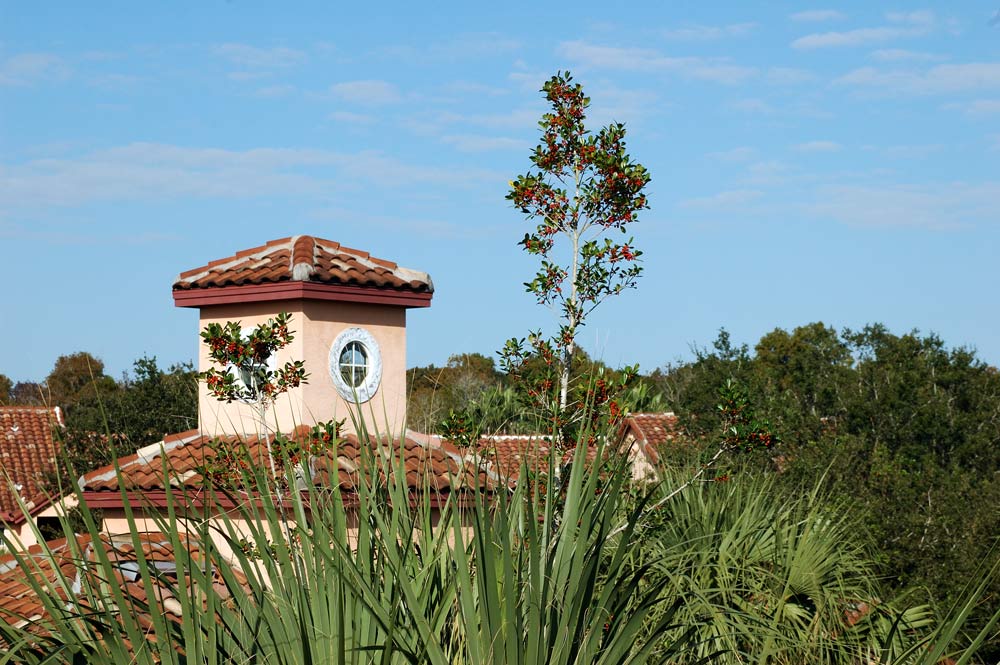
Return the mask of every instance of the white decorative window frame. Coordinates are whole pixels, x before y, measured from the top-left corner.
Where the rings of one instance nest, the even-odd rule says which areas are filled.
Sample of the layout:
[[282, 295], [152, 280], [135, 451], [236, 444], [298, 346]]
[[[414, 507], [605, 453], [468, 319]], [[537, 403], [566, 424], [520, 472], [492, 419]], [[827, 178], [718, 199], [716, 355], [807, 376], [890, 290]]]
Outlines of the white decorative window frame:
[[[242, 378], [235, 365], [230, 364], [226, 367], [226, 371], [234, 376], [236, 383], [243, 388], [247, 387]], [[277, 352], [270, 355], [264, 363], [268, 371], [272, 374], [276, 372], [278, 367], [277, 360]], [[240, 331], [240, 336], [243, 341], [247, 341], [252, 333], [256, 330], [257, 326], [243, 326]], [[255, 404], [256, 400], [244, 399], [243, 398], [236, 400], [241, 403], [248, 404]]]
[[[375, 394], [380, 384], [382, 372], [382, 360], [379, 346], [374, 337], [365, 329], [358, 327], [345, 329], [339, 334], [330, 347], [329, 360], [329, 374], [336, 390], [346, 401], [362, 403], [369, 401]], [[345, 347], [352, 342], [357, 342], [363, 347], [367, 358], [367, 369], [365, 379], [360, 386], [354, 387], [347, 384], [342, 375], [339, 359]]]

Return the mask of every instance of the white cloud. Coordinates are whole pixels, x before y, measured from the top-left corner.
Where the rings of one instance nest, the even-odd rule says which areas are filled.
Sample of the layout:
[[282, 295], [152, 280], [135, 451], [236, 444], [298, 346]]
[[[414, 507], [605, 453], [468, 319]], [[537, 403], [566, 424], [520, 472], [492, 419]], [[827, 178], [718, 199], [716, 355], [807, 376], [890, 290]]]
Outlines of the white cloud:
[[809, 49], [856, 46], [886, 41], [915, 34], [912, 29], [889, 27], [882, 27], [878, 28], [863, 28], [841, 32], [815, 33], [798, 38], [791, 43], [792, 47], [798, 49]]
[[842, 146], [835, 142], [827, 140], [815, 140], [797, 144], [792, 148], [799, 152], [811, 153], [836, 152], [841, 150]]
[[712, 81], [727, 84], [737, 84], [755, 76], [759, 73], [755, 68], [736, 65], [725, 59], [694, 57], [668, 57], [653, 49], [630, 47], [614, 47], [597, 45], [578, 40], [562, 42], [557, 49], [559, 55], [586, 67], [624, 71], [669, 72], [688, 78]]
[[520, 49], [522, 45], [519, 40], [496, 33], [473, 33], [460, 36], [449, 42], [431, 47], [431, 54], [441, 57], [457, 56], [462, 57], [488, 57], [511, 53]]
[[665, 31], [663, 35], [668, 39], [686, 41], [700, 41], [715, 40], [728, 37], [739, 37], [748, 35], [756, 29], [757, 23], [747, 22], [719, 26], [691, 25]]
[[890, 13], [885, 17], [893, 25], [822, 33], [814, 33], [798, 38], [791, 43], [792, 47], [798, 49], [809, 49], [858, 46], [889, 41], [900, 38], [921, 36], [931, 31], [936, 21], [934, 14], [928, 11], [916, 11], [908, 13]]
[[519, 50], [522, 46], [520, 41], [494, 32], [467, 33], [450, 40], [416, 46], [398, 45], [376, 49], [374, 55], [397, 60], [403, 59], [411, 62], [426, 62], [500, 56]]
[[227, 73], [227, 78], [236, 81], [250, 81], [268, 78], [271, 76], [271, 72], [257, 70], [255, 71], [248, 71], [243, 70], [239, 71], [235, 71]]
[[7, 58], [0, 63], [0, 85], [27, 85], [42, 80], [62, 77], [67, 74], [68, 69], [63, 60], [54, 54], [44, 53], [21, 53]]
[[746, 174], [742, 179], [743, 182], [756, 185], [775, 185], [785, 183], [788, 179], [789, 166], [784, 163], [777, 160], [767, 160], [754, 163], [748, 166]]
[[512, 131], [521, 136], [527, 135], [537, 129], [537, 124], [545, 109], [540, 102], [537, 106], [525, 107], [493, 113], [477, 114], [463, 114], [447, 111], [430, 111], [408, 115], [399, 122], [417, 134], [425, 135], [458, 134], [457, 128], [464, 126], [489, 130], [493, 133], [498, 133]]
[[269, 196], [327, 196], [333, 192], [359, 186], [404, 189], [415, 183], [433, 183], [463, 186], [500, 180], [504, 175], [486, 169], [468, 168], [448, 168], [408, 164], [373, 151], [350, 153], [300, 148], [259, 148], [247, 150], [190, 147], [150, 143], [135, 143], [93, 151], [77, 157], [43, 158], [15, 164], [0, 164], [0, 207], [76, 206], [94, 202], [131, 200], [154, 201], [185, 199], [248, 199]]
[[330, 92], [337, 98], [348, 102], [366, 105], [381, 105], [397, 103], [401, 100], [401, 96], [397, 88], [392, 84], [382, 80], [359, 80], [335, 84], [330, 87]]
[[995, 223], [995, 203], [1000, 195], [1000, 182], [970, 183], [964, 181], [923, 185], [896, 184], [882, 187], [859, 185], [835, 185], [819, 187], [814, 202], [806, 207], [807, 213], [849, 225], [867, 227], [911, 227], [942, 230], [971, 226], [983, 223]]
[[513, 138], [463, 134], [461, 135], [447, 135], [442, 137], [442, 141], [453, 146], [458, 150], [464, 152], [481, 152], [503, 150], [528, 150], [531, 146], [527, 141]]
[[774, 108], [769, 104], [761, 99], [753, 98], [747, 98], [734, 101], [730, 103], [730, 107], [739, 111], [748, 113], [769, 114], [774, 112]]
[[681, 202], [680, 206], [686, 208], [714, 210], [743, 206], [758, 199], [764, 194], [760, 190], [740, 189], [720, 192], [711, 196], [688, 199]]
[[86, 80], [89, 85], [102, 89], [114, 90], [131, 88], [146, 80], [142, 77], [134, 75], [114, 73], [109, 73], [92, 76], [88, 76]]
[[329, 118], [337, 122], [359, 125], [364, 125], [373, 124], [376, 120], [375, 116], [345, 111], [336, 111], [329, 114]]
[[755, 157], [757, 151], [753, 148], [748, 146], [741, 146], [728, 150], [709, 153], [705, 156], [711, 160], [730, 163], [747, 161]]
[[939, 94], [1000, 88], [1000, 63], [990, 62], [981, 63], [949, 64], [937, 65], [923, 72], [917, 72], [906, 70], [884, 70], [871, 67], [858, 68], [835, 80], [835, 84], [871, 90], [876, 93], [931, 94]]
[[280, 85], [266, 86], [255, 91], [254, 95], [261, 98], [276, 98], [285, 97], [291, 94], [296, 90], [295, 86], [286, 84], [278, 84]]
[[634, 123], [653, 110], [659, 113], [664, 113], [670, 105], [660, 102], [656, 93], [648, 90], [622, 88], [611, 84], [605, 83], [595, 85], [588, 88], [588, 93], [593, 99], [592, 105], [588, 110], [588, 126], [604, 126], [613, 122]]
[[959, 110], [970, 115], [982, 115], [1000, 113], [1000, 99], [983, 99], [979, 100], [974, 100], [966, 102], [958, 102], [945, 105], [945, 108], [952, 110]]
[[894, 145], [880, 149], [890, 158], [911, 160], [916, 159], [923, 159], [928, 157], [943, 150], [945, 146], [938, 144], [915, 144], [911, 145]]
[[786, 67], [770, 67], [766, 73], [765, 78], [768, 83], [774, 85], [793, 85], [807, 82], [815, 80], [816, 76], [811, 72], [805, 69]]
[[313, 210], [308, 215], [311, 219], [339, 225], [355, 225], [360, 227], [363, 233], [371, 234], [373, 227], [393, 233], [403, 233], [409, 235], [421, 235], [452, 239], [482, 238], [494, 234], [496, 230], [485, 225], [476, 224], [472, 225], [432, 218], [424, 218], [408, 215], [401, 217], [382, 215], [372, 210], [371, 205], [356, 208], [338, 207], [326, 207]]
[[919, 10], [910, 12], [890, 12], [885, 15], [890, 22], [924, 26], [931, 26], [937, 21], [934, 13], [928, 10]]
[[261, 48], [239, 43], [228, 43], [217, 46], [214, 50], [216, 54], [235, 64], [243, 67], [259, 69], [266, 69], [287, 67], [304, 63], [307, 59], [305, 52], [284, 47]]
[[442, 90], [449, 93], [465, 94], [479, 96], [488, 96], [493, 97], [506, 95], [510, 92], [508, 89], [470, 81], [453, 81], [442, 86]]
[[886, 62], [913, 62], [941, 60], [946, 58], [935, 54], [923, 52], [919, 52], [903, 49], [883, 49], [872, 52], [871, 57], [876, 60]]
[[835, 10], [821, 10], [811, 10], [803, 11], [792, 14], [789, 18], [794, 21], [801, 22], [821, 22], [845, 19], [846, 17], [842, 12]]

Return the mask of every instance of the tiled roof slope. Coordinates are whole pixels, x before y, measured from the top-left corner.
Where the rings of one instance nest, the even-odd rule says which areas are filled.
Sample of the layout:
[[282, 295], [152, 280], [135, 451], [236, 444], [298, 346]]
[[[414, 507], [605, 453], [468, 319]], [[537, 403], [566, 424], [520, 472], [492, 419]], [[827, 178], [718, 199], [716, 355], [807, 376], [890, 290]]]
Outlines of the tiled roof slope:
[[659, 459], [659, 448], [678, 437], [678, 417], [672, 412], [661, 412], [657, 413], [632, 413], [626, 420], [624, 426], [624, 435], [626, 439], [631, 436], [647, 459], [655, 464]]
[[59, 449], [59, 442], [53, 434], [53, 428], [63, 426], [62, 414], [59, 407], [0, 407], [0, 480], [0, 515], [19, 515], [20, 511], [17, 500], [17, 494], [29, 503], [40, 495], [42, 490], [41, 483], [46, 474], [55, 470]]
[[[401, 468], [405, 471], [406, 483], [413, 490], [428, 488], [441, 492], [490, 486], [490, 476], [481, 470], [475, 459], [464, 456], [456, 447], [436, 437], [409, 432], [402, 440], [383, 439], [365, 451], [354, 434], [347, 435], [334, 447], [319, 455], [310, 458], [311, 474], [317, 484], [352, 492], [357, 486], [360, 472], [377, 464], [380, 476], [393, 476]], [[267, 447], [255, 436], [241, 441], [235, 437], [214, 438], [192, 430], [170, 436], [119, 460], [118, 465], [127, 490], [150, 491], [163, 490], [166, 486], [195, 488], [203, 486], [204, 480], [200, 470], [227, 447], [244, 447], [254, 464], [267, 465]], [[119, 492], [119, 477], [113, 464], [85, 474], [79, 481], [84, 492]], [[292, 440], [305, 441], [312, 429], [302, 426], [289, 436]], [[170, 475], [168, 480], [163, 477], [164, 454]]]
[[[499, 476], [511, 482], [516, 481], [519, 476], [522, 466], [527, 466], [529, 471], [538, 472], [546, 468], [553, 453], [552, 437], [547, 435], [494, 435], [481, 438], [476, 445], [477, 451], [483, 462], [489, 465]], [[555, 452], [558, 464], [564, 464], [572, 460], [575, 454], [575, 448], [571, 446], [564, 450]], [[590, 446], [587, 450], [586, 460], [593, 461], [597, 456], [597, 446]]]
[[[542, 470], [547, 465], [552, 448], [552, 437], [544, 435], [496, 435], [482, 437], [476, 444], [477, 451], [496, 471], [501, 476], [510, 480], [516, 480], [523, 465], [527, 465], [528, 469], [535, 472]], [[623, 424], [618, 443], [622, 444], [622, 452], [628, 455], [633, 464], [646, 462], [654, 464], [659, 460], [658, 448], [677, 437], [678, 419], [672, 412], [657, 413], [632, 413]], [[575, 452], [574, 446], [570, 446], [559, 454], [559, 462], [563, 464], [572, 460]], [[589, 462], [597, 458], [597, 446], [588, 446], [586, 458]], [[609, 454], [611, 450], [605, 449], [605, 456]]]
[[301, 235], [271, 241], [262, 246], [238, 252], [233, 256], [213, 261], [204, 266], [181, 273], [173, 286], [174, 291], [216, 287], [255, 285], [293, 281], [345, 286], [355, 286], [423, 293], [433, 292], [433, 285], [428, 274], [398, 266], [396, 263], [373, 257], [366, 252], [342, 246], [336, 242], [306, 235]]
[[[153, 626], [148, 610], [151, 603], [170, 620], [180, 621], [182, 609], [168, 582], [161, 582], [160, 576], [152, 576], [155, 591], [154, 598], [149, 598], [137, 568], [136, 544], [131, 533], [118, 536], [103, 536], [96, 542], [88, 535], [77, 535], [75, 543], [65, 539], [49, 542], [44, 549], [37, 545], [31, 547], [24, 556], [34, 578], [42, 587], [54, 590], [59, 600], [67, 605], [76, 604], [80, 612], [87, 612], [85, 584], [93, 588], [103, 586], [109, 581], [98, 563], [98, 548], [103, 549], [114, 568], [115, 583], [123, 590], [125, 598], [133, 605], [124, 610], [137, 617], [147, 630]], [[29, 580], [29, 574], [17, 562], [13, 555], [0, 557], [0, 619], [16, 627], [25, 628], [36, 634], [47, 634], [46, 625], [51, 618]], [[157, 568], [169, 579], [176, 566], [175, 552], [170, 539], [160, 532], [138, 533], [136, 538], [149, 566]], [[179, 541], [188, 549], [191, 558], [197, 560], [200, 556], [200, 547], [195, 540], [182, 534]], [[215, 589], [224, 599], [230, 596], [221, 575], [215, 574]], [[246, 586], [246, 578], [238, 571], [234, 571], [235, 583]]]
[[630, 428], [637, 438], [655, 447], [662, 445], [674, 439], [677, 434], [678, 418], [673, 412], [664, 412], [660, 413], [632, 413], [626, 421], [626, 427]]

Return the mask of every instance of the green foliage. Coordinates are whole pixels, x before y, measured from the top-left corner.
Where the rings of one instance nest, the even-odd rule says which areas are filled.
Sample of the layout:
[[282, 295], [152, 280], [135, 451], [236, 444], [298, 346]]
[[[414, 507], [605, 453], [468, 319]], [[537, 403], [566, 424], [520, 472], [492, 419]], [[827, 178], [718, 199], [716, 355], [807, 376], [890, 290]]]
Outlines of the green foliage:
[[47, 403], [44, 385], [35, 382], [27, 381], [18, 381], [13, 387], [10, 392], [10, 405], [17, 406], [41, 406]]
[[[534, 169], [512, 181], [507, 199], [537, 226], [519, 242], [526, 252], [539, 257], [540, 267], [534, 278], [524, 286], [539, 302], [555, 309], [560, 317], [559, 333], [550, 339], [532, 332], [527, 349], [523, 340], [511, 339], [502, 352], [506, 372], [518, 372], [529, 352], [557, 365], [558, 409], [567, 409], [578, 332], [591, 312], [608, 297], [635, 286], [642, 269], [638, 262], [640, 255], [631, 238], [621, 243], [602, 236], [609, 232], [625, 233], [628, 224], [637, 221], [639, 212], [649, 206], [643, 190], [651, 178], [646, 170], [626, 153], [624, 124], [613, 123], [592, 136], [583, 123], [590, 100], [569, 73], [559, 72], [545, 83], [542, 90], [552, 110], [541, 119], [542, 139], [530, 158]], [[539, 400], [547, 400], [549, 388], [538, 391]]]
[[[492, 359], [476, 352], [451, 356], [446, 367], [418, 367], [408, 370], [408, 426], [416, 430], [456, 436], [460, 440], [470, 440], [479, 434], [530, 434], [553, 430], [553, 406], [557, 382], [553, 369], [540, 355], [526, 357], [517, 375], [505, 375], [497, 370]], [[591, 358], [584, 349], [578, 347], [574, 366], [572, 400], [574, 409], [559, 412], [566, 440], [573, 441], [581, 430], [594, 424], [582, 417], [582, 405], [604, 407], [604, 416], [613, 411], [618, 416], [625, 410], [663, 411], [668, 409], [656, 385], [635, 375], [635, 368], [613, 369]], [[540, 404], [538, 390], [551, 391], [553, 397]], [[591, 408], [590, 415], [597, 413]]]
[[[472, 412], [476, 404], [491, 403], [501, 398], [504, 391], [503, 376], [496, 370], [493, 358], [477, 353], [464, 353], [450, 356], [445, 367], [430, 366], [413, 368], [407, 371], [408, 406], [407, 411], [409, 427], [421, 432], [439, 432], [441, 424], [453, 412]], [[494, 424], [480, 421], [489, 432]]]
[[[839, 333], [818, 322], [789, 332], [778, 329], [762, 337], [752, 355], [747, 347], [734, 347], [724, 330], [712, 350], [699, 350], [691, 363], [670, 367], [654, 376], [690, 432], [706, 437], [717, 427], [721, 416], [713, 408], [712, 393], [720, 383], [732, 377], [748, 388], [748, 398], [760, 416], [768, 419], [783, 441], [771, 456], [781, 483], [788, 487], [811, 485], [823, 478], [834, 495], [854, 506], [875, 541], [878, 560], [893, 590], [915, 588], [942, 611], [953, 602], [984, 559], [999, 560], [994, 546], [1000, 533], [1000, 477], [995, 472], [1000, 466], [1000, 374], [965, 348], [948, 349], [938, 336], [913, 333], [894, 335], [878, 324]], [[982, 606], [973, 609], [967, 625], [979, 628], [1000, 606], [1000, 580], [993, 578]], [[988, 658], [1000, 659], [1000, 647], [985, 651]]]
[[46, 380], [47, 396], [48, 405], [61, 406], [69, 411], [74, 404], [90, 399], [95, 399], [97, 395], [114, 389], [115, 383], [113, 379], [105, 375], [103, 362], [87, 352], [78, 352], [73, 354], [59, 357]]
[[262, 410], [273, 404], [277, 397], [307, 381], [307, 375], [302, 361], [289, 361], [275, 370], [270, 370], [267, 365], [269, 359], [279, 350], [291, 343], [294, 338], [287, 327], [292, 316], [282, 311], [276, 317], [258, 325], [245, 337], [242, 332], [240, 322], [227, 322], [224, 326], [214, 322], [207, 325], [201, 336], [208, 347], [210, 362], [219, 365], [199, 374], [198, 378], [205, 381], [211, 395], [224, 402], [243, 401], [258, 404]]
[[11, 396], [13, 388], [13, 384], [10, 378], [0, 373], [0, 405], [8, 405], [11, 400]]
[[63, 448], [74, 471], [67, 476], [73, 480], [82, 472], [111, 462], [117, 456], [125, 455], [142, 446], [162, 440], [165, 435], [197, 428], [197, 387], [194, 369], [190, 363], [172, 366], [165, 371], [159, 368], [155, 357], [144, 357], [134, 361], [132, 374], [124, 376], [120, 381], [66, 408], [66, 429], [62, 434]]
[[[685, 599], [676, 618], [683, 625], [697, 625], [697, 648], [691, 656], [722, 652], [721, 663], [862, 663], [890, 638], [884, 617], [895, 617], [898, 611], [882, 601], [864, 534], [844, 502], [823, 497], [817, 489], [795, 493], [783, 489], [773, 476], [739, 473], [730, 481], [726, 475], [713, 482], [694, 484], [661, 505], [638, 535], [646, 545], [637, 551], [640, 562], [653, 562], [648, 584], [671, 587]], [[932, 623], [927, 608], [908, 608], [902, 630], [908, 636]], [[686, 469], [667, 470], [654, 495], [659, 496], [684, 482], [692, 471]], [[908, 643], [901, 634], [896, 647]]]

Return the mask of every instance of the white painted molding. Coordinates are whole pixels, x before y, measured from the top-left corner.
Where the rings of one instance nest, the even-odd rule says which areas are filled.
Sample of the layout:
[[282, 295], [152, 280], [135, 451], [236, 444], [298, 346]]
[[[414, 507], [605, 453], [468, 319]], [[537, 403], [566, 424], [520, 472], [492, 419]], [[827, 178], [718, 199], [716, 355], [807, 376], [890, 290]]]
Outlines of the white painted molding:
[[[369, 401], [374, 395], [378, 389], [382, 374], [382, 360], [379, 345], [369, 331], [359, 327], [353, 327], [345, 330], [339, 334], [330, 347], [329, 360], [329, 374], [334, 386], [340, 395], [349, 403], [363, 403]], [[367, 358], [367, 365], [365, 378], [360, 386], [352, 387], [343, 379], [339, 360], [343, 350], [350, 342], [357, 342], [363, 347]]]

